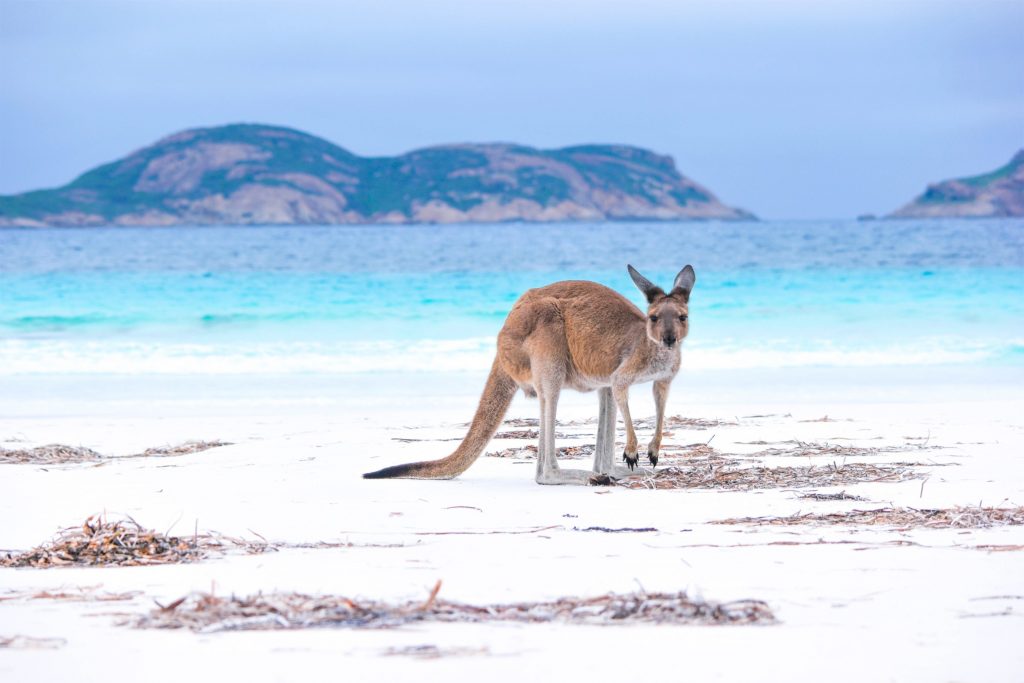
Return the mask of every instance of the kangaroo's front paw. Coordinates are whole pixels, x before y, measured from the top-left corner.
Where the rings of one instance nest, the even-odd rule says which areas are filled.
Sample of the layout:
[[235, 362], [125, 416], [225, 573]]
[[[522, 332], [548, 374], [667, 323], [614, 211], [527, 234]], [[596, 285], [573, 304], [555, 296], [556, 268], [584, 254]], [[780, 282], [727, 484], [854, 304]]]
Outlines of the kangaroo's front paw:
[[648, 448], [648, 457], [652, 467], [656, 466], [658, 462], [659, 457], [658, 448], [652, 444]]
[[637, 453], [630, 454], [627, 449], [623, 454], [623, 459], [631, 471], [638, 466], [639, 457]]

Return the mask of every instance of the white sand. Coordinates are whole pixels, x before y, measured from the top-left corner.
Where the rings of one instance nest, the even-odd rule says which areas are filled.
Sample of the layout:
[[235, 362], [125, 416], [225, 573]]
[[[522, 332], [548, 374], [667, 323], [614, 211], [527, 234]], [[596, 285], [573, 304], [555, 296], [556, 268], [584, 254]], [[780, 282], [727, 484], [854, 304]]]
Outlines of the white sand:
[[[722, 518], [897, 506], [1024, 505], [1024, 378], [1018, 370], [928, 368], [690, 373], [676, 379], [669, 414], [739, 421], [737, 426], [675, 431], [667, 443], [707, 442], [727, 453], [749, 453], [764, 448], [740, 442], [794, 439], [852, 445], [928, 444], [945, 448], [867, 456], [861, 462], [933, 461], [928, 479], [842, 487], [872, 502], [800, 500], [796, 491], [658, 491], [536, 486], [532, 464], [485, 457], [455, 481], [365, 481], [358, 474], [390, 464], [446, 455], [454, 441], [399, 442], [395, 438], [435, 439], [461, 437], [484, 378], [474, 375], [363, 377], [0, 377], [0, 447], [68, 442], [117, 456], [192, 439], [222, 439], [236, 445], [186, 456], [52, 466], [0, 464], [0, 549], [27, 549], [96, 512], [130, 515], [148, 527], [189, 534], [193, 528], [282, 542], [349, 541], [353, 548], [289, 549], [258, 555], [233, 554], [188, 565], [126, 568], [0, 569], [0, 598], [30, 591], [93, 586], [104, 592], [143, 591], [130, 603], [0, 600], [0, 634], [62, 639], [56, 649], [0, 649], [0, 680], [300, 680], [305, 677], [362, 680], [490, 680], [551, 679], [646, 680], [1020, 681], [1024, 667], [1024, 550], [982, 551], [974, 546], [1024, 545], [1024, 526], [982, 530], [895, 530], [887, 527], [721, 526], [707, 523]], [[381, 631], [341, 629], [208, 634], [135, 630], [115, 625], [114, 611], [139, 613], [198, 589], [240, 594], [285, 590], [400, 601], [423, 598], [439, 578], [445, 599], [484, 603], [635, 591], [690, 591], [711, 600], [763, 599], [781, 620], [778, 625], [721, 627], [425, 624]], [[560, 419], [594, 417], [597, 395], [567, 395]], [[388, 649], [432, 645], [451, 653], [434, 659], [383, 655]], [[648, 387], [636, 387], [631, 402], [638, 417], [653, 413]], [[573, 527], [657, 527], [658, 533], [574, 532]], [[536, 403], [517, 397], [508, 417], [536, 417]], [[579, 436], [559, 445], [594, 443], [591, 426], [563, 429]], [[809, 464], [798, 458], [773, 458], [768, 465]], [[488, 451], [524, 443], [494, 441]], [[564, 467], [590, 467], [590, 461], [566, 461]], [[828, 415], [834, 422], [802, 422]]]

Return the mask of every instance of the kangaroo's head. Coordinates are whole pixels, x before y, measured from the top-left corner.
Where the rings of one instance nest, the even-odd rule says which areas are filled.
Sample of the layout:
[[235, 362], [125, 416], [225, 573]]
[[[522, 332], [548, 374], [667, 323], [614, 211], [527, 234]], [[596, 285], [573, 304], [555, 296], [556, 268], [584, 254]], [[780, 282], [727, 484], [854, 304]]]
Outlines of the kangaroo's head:
[[629, 264], [627, 268], [633, 281], [646, 298], [648, 303], [646, 331], [649, 338], [656, 343], [672, 348], [686, 337], [688, 330], [688, 300], [695, 281], [695, 272], [691, 265], [685, 266], [675, 278], [671, 291], [667, 293], [644, 277]]

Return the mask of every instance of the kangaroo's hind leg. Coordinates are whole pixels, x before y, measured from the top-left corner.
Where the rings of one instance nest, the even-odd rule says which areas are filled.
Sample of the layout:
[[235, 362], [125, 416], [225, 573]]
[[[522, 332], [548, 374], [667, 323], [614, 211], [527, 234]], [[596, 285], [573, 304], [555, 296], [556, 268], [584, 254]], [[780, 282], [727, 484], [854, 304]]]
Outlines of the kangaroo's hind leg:
[[595, 473], [606, 474], [610, 472], [609, 465], [612, 456], [605, 453], [608, 447], [608, 440], [606, 420], [608, 407], [607, 403], [606, 394], [607, 389], [601, 389], [598, 391], [599, 397], [599, 412], [597, 420], [597, 431], [593, 469]]
[[616, 408], [610, 387], [599, 389], [599, 405], [598, 428], [595, 450], [594, 471], [601, 474], [612, 474], [614, 467], [615, 433], [616, 423]]
[[615, 442], [617, 422], [617, 410], [611, 387], [599, 389], [600, 406], [599, 411], [597, 440], [595, 450], [594, 472], [620, 478], [637, 473], [625, 467], [615, 465]]
[[563, 470], [558, 467], [555, 439], [555, 430], [557, 406], [560, 390], [559, 382], [554, 381], [549, 382], [538, 382], [537, 388], [541, 407], [536, 482], [542, 484], [588, 484], [595, 473], [585, 470]]

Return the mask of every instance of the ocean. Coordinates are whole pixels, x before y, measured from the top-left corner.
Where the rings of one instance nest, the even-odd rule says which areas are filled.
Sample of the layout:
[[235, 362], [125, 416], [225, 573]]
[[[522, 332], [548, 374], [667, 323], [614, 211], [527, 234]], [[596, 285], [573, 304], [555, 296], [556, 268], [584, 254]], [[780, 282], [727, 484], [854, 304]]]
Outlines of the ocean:
[[185, 374], [431, 372], [486, 370], [493, 356], [494, 338], [514, 301], [524, 290], [564, 279], [591, 279], [618, 290], [639, 305], [643, 300], [626, 273], [627, 262], [666, 288], [681, 267], [692, 263], [698, 275], [690, 306], [691, 332], [683, 348], [684, 369], [866, 366], [1024, 365], [1024, 220], [941, 221], [803, 221], [563, 224], [15, 229], [0, 229], [0, 374]]

